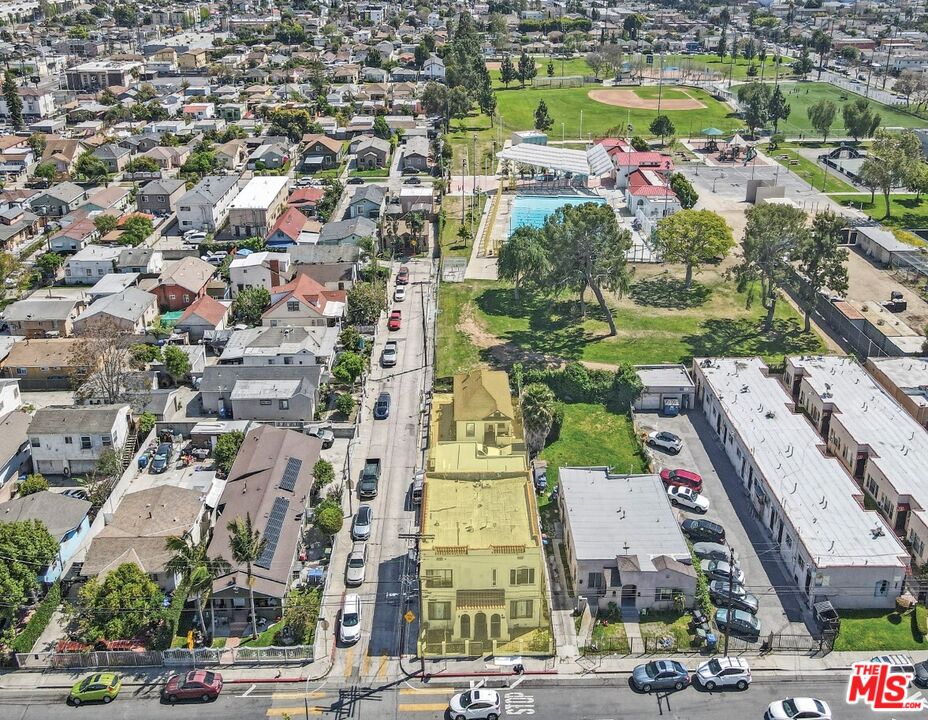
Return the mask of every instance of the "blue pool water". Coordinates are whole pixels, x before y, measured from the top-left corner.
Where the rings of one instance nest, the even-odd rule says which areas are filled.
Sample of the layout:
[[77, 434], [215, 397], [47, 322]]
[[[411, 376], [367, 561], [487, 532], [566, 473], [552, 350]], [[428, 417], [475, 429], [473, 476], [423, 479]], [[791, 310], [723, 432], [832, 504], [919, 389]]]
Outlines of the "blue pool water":
[[605, 202], [604, 198], [593, 196], [554, 196], [516, 195], [512, 204], [510, 222], [510, 235], [517, 229], [524, 226], [541, 227], [544, 223], [545, 219], [557, 209], [566, 205], [576, 205], [590, 202], [600, 204]]

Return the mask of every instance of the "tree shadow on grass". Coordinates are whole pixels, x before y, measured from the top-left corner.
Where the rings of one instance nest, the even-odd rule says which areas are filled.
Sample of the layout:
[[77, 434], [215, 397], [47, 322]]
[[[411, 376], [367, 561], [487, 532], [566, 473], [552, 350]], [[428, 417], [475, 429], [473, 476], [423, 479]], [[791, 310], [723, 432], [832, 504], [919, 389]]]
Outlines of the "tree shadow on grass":
[[794, 319], [775, 319], [770, 332], [764, 332], [762, 319], [732, 319], [716, 318], [704, 321], [700, 326], [701, 332], [685, 336], [681, 339], [691, 348], [692, 354], [687, 361], [695, 357], [716, 357], [756, 355], [770, 357], [823, 351], [821, 340], [812, 332], [804, 332], [801, 323]]
[[629, 295], [636, 304], [651, 307], [681, 310], [701, 306], [707, 302], [712, 293], [712, 289], [700, 283], [694, 282], [689, 289], [684, 287], [684, 280], [662, 276], [656, 278], [641, 280], [633, 284], [630, 290]]

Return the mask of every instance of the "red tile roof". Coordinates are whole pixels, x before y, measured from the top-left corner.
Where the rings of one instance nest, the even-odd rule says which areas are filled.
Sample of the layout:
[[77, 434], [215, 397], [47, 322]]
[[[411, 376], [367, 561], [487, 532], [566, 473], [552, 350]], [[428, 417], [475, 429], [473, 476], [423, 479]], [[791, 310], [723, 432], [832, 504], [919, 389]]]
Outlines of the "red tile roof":
[[630, 194], [642, 197], [661, 197], [676, 198], [675, 194], [668, 188], [660, 186], [647, 185], [643, 185], [639, 187], [629, 189]]
[[658, 152], [647, 151], [643, 152], [626, 152], [619, 150], [613, 150], [609, 152], [614, 164], [618, 167], [633, 167], [648, 166], [672, 169], [673, 163], [671, 158]]
[[204, 295], [199, 298], [186, 309], [178, 321], [178, 324], [182, 324], [189, 318], [194, 315], [206, 321], [215, 327], [224, 319], [229, 308], [208, 295]]
[[270, 312], [289, 300], [294, 299], [311, 306], [320, 314], [324, 314], [327, 302], [346, 302], [347, 295], [345, 291], [328, 290], [320, 283], [308, 275], [300, 273], [290, 283], [272, 288], [271, 292], [272, 298], [278, 298], [266, 312]]

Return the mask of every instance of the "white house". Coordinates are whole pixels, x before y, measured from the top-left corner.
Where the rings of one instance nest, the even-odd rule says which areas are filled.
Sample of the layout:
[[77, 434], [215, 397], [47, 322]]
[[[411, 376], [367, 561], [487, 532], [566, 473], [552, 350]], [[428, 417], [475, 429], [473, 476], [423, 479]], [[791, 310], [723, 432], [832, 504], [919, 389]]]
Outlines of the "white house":
[[88, 245], [69, 258], [65, 266], [65, 272], [66, 282], [71, 283], [94, 285], [100, 278], [115, 271], [115, 265], [122, 251], [121, 247], [114, 247], [98, 245]]
[[263, 251], [252, 253], [243, 257], [236, 257], [232, 262], [229, 268], [230, 280], [233, 295], [247, 288], [260, 287], [270, 291], [275, 287], [285, 284], [289, 278], [290, 259], [288, 253], [280, 253]]
[[669, 186], [663, 175], [653, 170], [643, 170], [639, 169], [631, 173], [628, 177], [628, 184], [625, 191], [627, 206], [634, 216], [639, 226], [639, 230], [643, 236], [649, 237], [659, 220], [682, 209], [678, 198]]
[[423, 79], [441, 82], [445, 82], [445, 65], [442, 59], [432, 54], [424, 63], [421, 75]]
[[177, 201], [177, 216], [181, 231], [192, 230], [203, 230], [209, 232], [215, 232], [223, 225], [229, 214], [230, 205], [239, 192], [238, 177], [234, 175], [227, 176], [206, 176]]
[[112, 449], [118, 452], [124, 446], [130, 431], [130, 405], [51, 406], [37, 410], [29, 427], [28, 436], [30, 442], [35, 472], [45, 475], [66, 475], [90, 472], [95, 469], [99, 457], [106, 450]]

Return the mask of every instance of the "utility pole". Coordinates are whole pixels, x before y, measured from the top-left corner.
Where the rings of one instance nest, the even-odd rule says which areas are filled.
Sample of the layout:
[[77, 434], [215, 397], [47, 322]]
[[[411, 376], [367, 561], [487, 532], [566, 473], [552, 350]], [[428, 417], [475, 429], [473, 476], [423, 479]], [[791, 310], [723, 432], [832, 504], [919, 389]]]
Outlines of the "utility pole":
[[731, 625], [730, 627], [732, 612], [733, 590], [735, 554], [733, 547], [729, 546], [730, 553], [729, 558], [728, 591], [726, 617], [725, 638], [723, 655], [727, 656], [729, 647], [729, 639], [731, 631]]
[[659, 55], [659, 90], [657, 110], [657, 117], [660, 117], [661, 110], [662, 94], [663, 77], [663, 73], [664, 57], [662, 51]]
[[472, 239], [474, 235], [474, 217], [477, 205], [476, 199], [477, 185], [477, 174], [479, 167], [479, 159], [477, 158], [476, 147], [476, 135], [472, 134], [473, 158], [472, 164], [473, 180], [473, 192], [471, 204], [470, 230]]

